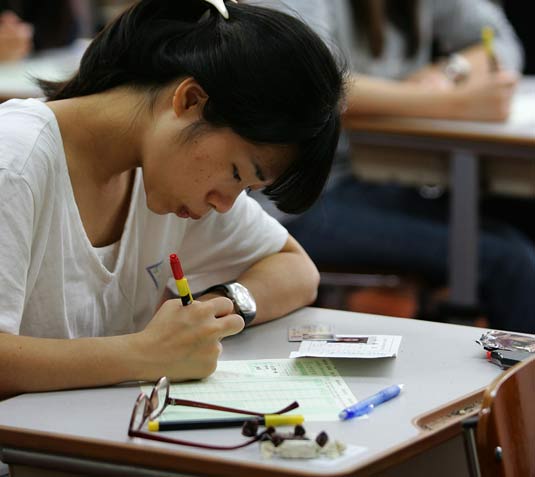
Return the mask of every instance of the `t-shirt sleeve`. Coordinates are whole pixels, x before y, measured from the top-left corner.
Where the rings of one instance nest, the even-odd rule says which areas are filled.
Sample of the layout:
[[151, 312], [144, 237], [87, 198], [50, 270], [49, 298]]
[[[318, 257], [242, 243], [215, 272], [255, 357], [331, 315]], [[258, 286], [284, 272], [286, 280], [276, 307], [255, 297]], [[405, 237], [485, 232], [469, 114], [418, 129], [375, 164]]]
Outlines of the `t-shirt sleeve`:
[[28, 271], [31, 255], [34, 220], [34, 200], [30, 187], [22, 176], [5, 169], [0, 169], [0, 295], [1, 299], [0, 316], [0, 332], [18, 334], [24, 307], [26, 295]]
[[199, 221], [191, 221], [179, 250], [179, 254], [184, 270], [193, 293], [199, 292], [212, 285], [228, 281], [237, 278], [240, 274], [262, 258], [278, 252], [282, 249], [288, 238], [288, 232], [283, 226], [265, 212], [257, 202], [243, 193], [238, 198], [230, 211], [224, 214], [219, 214], [214, 211]]
[[433, 0], [433, 30], [441, 53], [452, 53], [481, 42], [481, 31], [483, 27], [488, 26], [492, 27], [495, 33], [494, 45], [496, 54], [502, 65], [507, 69], [521, 71], [523, 64], [523, 51], [519, 40], [501, 8], [488, 0]]

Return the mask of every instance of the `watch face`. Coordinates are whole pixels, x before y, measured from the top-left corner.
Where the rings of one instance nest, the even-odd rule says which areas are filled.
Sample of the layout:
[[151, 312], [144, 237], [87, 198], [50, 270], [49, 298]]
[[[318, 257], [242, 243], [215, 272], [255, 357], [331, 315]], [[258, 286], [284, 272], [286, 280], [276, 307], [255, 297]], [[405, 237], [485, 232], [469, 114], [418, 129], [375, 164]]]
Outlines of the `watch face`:
[[256, 303], [254, 299], [250, 293], [247, 288], [237, 282], [227, 285], [237, 306], [242, 313], [252, 313], [256, 312]]

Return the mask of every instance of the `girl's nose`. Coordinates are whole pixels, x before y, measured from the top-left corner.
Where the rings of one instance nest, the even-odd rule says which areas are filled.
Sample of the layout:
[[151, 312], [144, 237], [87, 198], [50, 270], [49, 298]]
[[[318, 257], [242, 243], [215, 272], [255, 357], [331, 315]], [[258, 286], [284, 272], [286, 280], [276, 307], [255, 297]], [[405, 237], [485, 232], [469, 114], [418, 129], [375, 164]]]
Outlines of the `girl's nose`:
[[239, 194], [229, 194], [221, 193], [216, 191], [212, 191], [208, 194], [207, 201], [217, 212], [222, 213], [228, 212], [231, 209]]

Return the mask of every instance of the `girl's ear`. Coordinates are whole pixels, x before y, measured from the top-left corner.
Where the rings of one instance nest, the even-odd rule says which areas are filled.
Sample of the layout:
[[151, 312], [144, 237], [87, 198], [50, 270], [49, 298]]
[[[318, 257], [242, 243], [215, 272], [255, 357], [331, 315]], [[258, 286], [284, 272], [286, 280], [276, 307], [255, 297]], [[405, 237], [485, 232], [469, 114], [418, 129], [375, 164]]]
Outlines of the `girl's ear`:
[[182, 81], [175, 90], [173, 97], [173, 109], [177, 117], [181, 116], [188, 113], [197, 113], [200, 117], [205, 104], [208, 99], [208, 95], [192, 76]]

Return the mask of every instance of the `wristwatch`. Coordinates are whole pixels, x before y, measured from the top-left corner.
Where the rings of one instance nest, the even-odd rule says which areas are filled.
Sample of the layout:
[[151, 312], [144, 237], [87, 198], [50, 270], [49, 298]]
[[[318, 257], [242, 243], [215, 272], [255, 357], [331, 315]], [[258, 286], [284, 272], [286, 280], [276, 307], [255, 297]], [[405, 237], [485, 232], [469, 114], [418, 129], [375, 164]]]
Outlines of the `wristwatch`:
[[466, 57], [460, 54], [452, 54], [448, 59], [443, 68], [443, 72], [446, 77], [452, 82], [457, 84], [467, 80], [470, 75], [471, 71], [471, 66], [470, 62], [466, 58]]
[[224, 283], [212, 286], [203, 292], [203, 294], [216, 291], [221, 292], [233, 302], [236, 311], [244, 320], [246, 326], [253, 321], [256, 316], [256, 303], [254, 298], [248, 289], [241, 284], [235, 281]]

